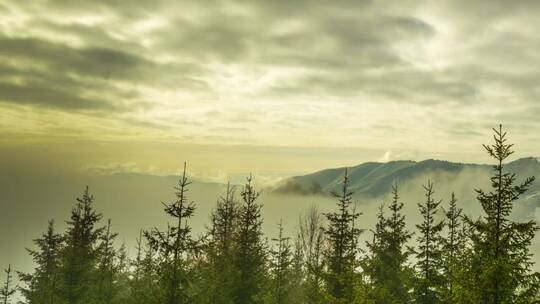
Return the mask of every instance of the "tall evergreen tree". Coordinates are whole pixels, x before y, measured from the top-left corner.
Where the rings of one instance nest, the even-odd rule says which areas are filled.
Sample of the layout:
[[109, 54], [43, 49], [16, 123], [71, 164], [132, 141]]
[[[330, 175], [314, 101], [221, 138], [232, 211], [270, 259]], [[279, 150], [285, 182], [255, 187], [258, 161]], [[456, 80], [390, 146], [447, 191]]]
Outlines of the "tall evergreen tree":
[[375, 303], [409, 303], [410, 299], [409, 292], [411, 288], [411, 283], [412, 275], [411, 270], [406, 263], [412, 251], [406, 245], [413, 234], [406, 229], [405, 217], [402, 213], [403, 204], [399, 199], [397, 186], [393, 186], [392, 194], [393, 194], [392, 202], [389, 207], [390, 213], [389, 217], [385, 218], [382, 209], [379, 211], [374, 240], [373, 242], [366, 244], [371, 253], [367, 260], [365, 269], [369, 277], [371, 286], [369, 294], [369, 298]]
[[261, 213], [262, 205], [257, 202], [260, 193], [255, 190], [252, 184], [252, 177], [250, 176], [245, 184], [241, 193], [242, 203], [240, 208], [240, 212], [236, 240], [238, 248], [235, 257], [235, 264], [239, 272], [240, 284], [235, 298], [236, 304], [244, 304], [261, 303], [264, 298], [265, 284], [267, 279], [266, 274], [267, 258], [266, 249], [266, 245], [263, 239], [262, 224], [262, 217]]
[[444, 221], [437, 220], [437, 212], [441, 201], [436, 201], [433, 197], [434, 193], [432, 181], [428, 181], [427, 185], [423, 186], [425, 190], [426, 201], [418, 204], [422, 218], [422, 223], [416, 226], [419, 233], [417, 240], [419, 245], [417, 255], [417, 279], [415, 291], [416, 303], [425, 304], [434, 304], [441, 302], [441, 291], [443, 283], [442, 270], [443, 266], [442, 253], [442, 240], [441, 233], [444, 226]]
[[514, 153], [512, 149], [513, 145], [507, 143], [506, 133], [500, 125], [499, 129], [494, 129], [494, 145], [483, 145], [489, 155], [495, 159], [494, 173], [491, 179], [491, 191], [477, 190], [477, 198], [481, 205], [485, 214], [482, 218], [475, 221], [468, 219], [473, 228], [473, 232], [471, 236], [474, 251], [473, 264], [476, 280], [474, 293], [476, 301], [489, 304], [512, 303], [531, 303], [538, 300], [540, 275], [532, 270], [531, 254], [529, 248], [539, 226], [533, 220], [522, 222], [513, 221], [510, 217], [514, 204], [529, 188], [534, 181], [534, 177], [526, 178], [522, 184], [516, 184], [516, 174], [507, 172], [504, 167], [505, 160]]
[[456, 285], [459, 285], [459, 274], [462, 269], [463, 260], [464, 238], [461, 221], [462, 213], [462, 209], [457, 207], [457, 199], [454, 193], [452, 193], [448, 209], [444, 212], [447, 231], [446, 238], [443, 239], [443, 253], [444, 265], [443, 270], [445, 282], [445, 288], [442, 297], [444, 303], [456, 303]]
[[0, 303], [5, 304], [9, 304], [13, 303], [11, 301], [13, 297], [17, 290], [13, 285], [12, 270], [11, 265], [10, 264], [6, 270], [5, 268], [6, 277], [6, 281], [5, 281], [3, 286], [0, 290]]
[[61, 252], [59, 270], [60, 285], [59, 286], [61, 303], [72, 304], [87, 303], [92, 297], [91, 293], [92, 289], [94, 276], [99, 254], [98, 241], [103, 232], [103, 227], [97, 227], [102, 215], [94, 210], [93, 205], [94, 198], [89, 192], [88, 186], [87, 186], [81, 198], [77, 198], [76, 206], [72, 209], [70, 220], [67, 223], [67, 231], [64, 237], [65, 241], [65, 245]]
[[143, 230], [140, 230], [140, 234], [137, 240], [136, 255], [134, 260], [131, 264], [133, 271], [131, 280], [128, 281], [130, 290], [128, 303], [133, 304], [157, 304], [159, 299], [158, 294], [158, 287], [156, 283], [158, 279], [156, 263], [154, 256], [154, 251], [152, 247], [147, 244], [143, 244]]
[[113, 286], [113, 298], [111, 302], [113, 304], [124, 304], [128, 302], [131, 297], [131, 291], [129, 288], [129, 282], [131, 278], [130, 265], [130, 260], [127, 248], [125, 244], [126, 243], [122, 243], [115, 253], [115, 260], [113, 266], [113, 279], [114, 277]]
[[336, 303], [351, 303], [354, 296], [355, 280], [354, 271], [357, 259], [357, 250], [356, 246], [358, 237], [363, 231], [355, 227], [355, 221], [361, 214], [355, 211], [354, 204], [352, 199], [353, 193], [349, 188], [349, 181], [346, 169], [340, 193], [333, 191], [332, 194], [337, 199], [338, 211], [325, 214], [328, 222], [328, 227], [324, 230], [328, 241], [328, 247], [325, 254], [327, 269], [324, 278], [329, 297], [329, 301]]
[[20, 289], [22, 294], [28, 304], [51, 304], [58, 303], [58, 268], [60, 260], [60, 252], [62, 244], [62, 236], [54, 231], [54, 222], [51, 220], [48, 225], [47, 231], [43, 234], [41, 238], [35, 239], [34, 242], [38, 249], [26, 249], [36, 266], [33, 273], [19, 273], [20, 280], [26, 285]]
[[234, 259], [237, 248], [236, 240], [235, 238], [238, 232], [239, 212], [239, 205], [235, 197], [235, 189], [228, 182], [225, 195], [219, 198], [216, 207], [211, 216], [211, 226], [209, 230], [209, 240], [205, 250], [207, 262], [205, 273], [206, 282], [204, 283], [209, 303], [218, 304], [234, 304], [237, 289], [240, 285], [239, 278], [239, 271], [236, 266]]
[[278, 237], [272, 239], [275, 243], [274, 248], [270, 250], [270, 270], [272, 281], [271, 299], [270, 303], [281, 304], [288, 304], [292, 303], [292, 292], [293, 280], [292, 282], [293, 275], [292, 271], [293, 255], [290, 243], [290, 238], [283, 235], [283, 224], [281, 219], [278, 225]]
[[118, 286], [121, 273], [121, 266], [117, 262], [117, 253], [114, 247], [114, 241], [118, 234], [111, 232], [111, 220], [109, 219], [103, 234], [100, 237], [98, 260], [96, 272], [96, 281], [94, 285], [95, 289], [94, 292], [95, 302], [101, 304], [107, 304], [114, 303], [118, 294], [120, 291]]
[[289, 297], [290, 304], [305, 304], [305, 290], [306, 272], [304, 268], [305, 263], [304, 262], [301, 240], [297, 237], [294, 243], [294, 250], [292, 258], [292, 266], [291, 264], [292, 271], [290, 279], [291, 283]]
[[323, 254], [325, 250], [324, 217], [315, 205], [309, 208], [305, 213], [300, 216], [299, 221], [299, 226], [298, 239], [301, 252], [305, 267], [305, 280], [304, 285], [305, 303], [310, 304], [320, 304], [324, 303], [324, 284], [323, 280], [324, 264], [324, 259]]
[[188, 201], [187, 197], [188, 187], [190, 183], [186, 174], [186, 164], [184, 163], [183, 173], [178, 182], [175, 193], [176, 197], [175, 201], [169, 204], [163, 203], [165, 213], [171, 217], [176, 221], [173, 226], [168, 226], [167, 231], [161, 231], [156, 228], [146, 234], [149, 243], [160, 255], [160, 261], [159, 270], [161, 285], [163, 292], [162, 304], [177, 304], [190, 303], [189, 294], [189, 288], [192, 281], [190, 276], [191, 264], [188, 258], [198, 247], [198, 242], [191, 237], [191, 228], [187, 222], [193, 215], [195, 210], [195, 203]]

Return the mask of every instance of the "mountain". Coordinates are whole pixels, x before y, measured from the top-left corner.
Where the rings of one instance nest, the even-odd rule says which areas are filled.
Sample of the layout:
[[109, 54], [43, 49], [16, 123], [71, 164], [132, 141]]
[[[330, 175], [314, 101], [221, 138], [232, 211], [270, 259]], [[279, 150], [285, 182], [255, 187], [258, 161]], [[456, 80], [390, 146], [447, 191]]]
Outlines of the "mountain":
[[[358, 195], [370, 197], [380, 197], [389, 193], [393, 184], [403, 185], [416, 181], [422, 182], [428, 179], [441, 180], [447, 184], [456, 184], [462, 182], [475, 183], [482, 180], [489, 182], [489, 177], [493, 169], [492, 165], [456, 163], [447, 161], [431, 159], [417, 162], [406, 160], [392, 161], [384, 163], [370, 162], [347, 168], [351, 189]], [[272, 191], [280, 193], [311, 194], [321, 194], [328, 193], [333, 190], [337, 190], [342, 181], [345, 167], [321, 170], [310, 174], [289, 178], [277, 184]], [[540, 178], [540, 162], [538, 158], [529, 157], [516, 160], [507, 164], [505, 168], [510, 172], [516, 173], [518, 180], [530, 176], [536, 176]], [[528, 197], [533, 197], [540, 193], [540, 183], [536, 182], [532, 187]]]

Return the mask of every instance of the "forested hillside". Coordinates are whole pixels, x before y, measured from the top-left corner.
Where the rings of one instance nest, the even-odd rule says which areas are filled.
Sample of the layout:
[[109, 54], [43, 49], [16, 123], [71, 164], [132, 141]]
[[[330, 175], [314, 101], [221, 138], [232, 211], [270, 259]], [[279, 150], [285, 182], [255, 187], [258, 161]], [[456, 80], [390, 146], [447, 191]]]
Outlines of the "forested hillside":
[[[467, 164], [431, 159], [418, 162], [414, 161], [399, 160], [382, 163], [376, 162], [365, 163], [348, 168], [351, 188], [357, 196], [372, 197], [381, 197], [391, 192], [393, 183], [402, 184], [426, 176], [443, 175], [452, 182], [471, 174], [489, 176], [492, 167], [487, 164]], [[331, 191], [339, 188], [345, 168], [332, 168], [323, 170], [309, 174], [286, 179], [277, 184], [272, 190], [281, 193], [312, 194], [327, 194]], [[533, 157], [528, 157], [509, 162], [506, 166], [507, 171], [519, 176], [540, 175], [540, 161]], [[540, 185], [531, 185], [530, 192], [540, 192]]]

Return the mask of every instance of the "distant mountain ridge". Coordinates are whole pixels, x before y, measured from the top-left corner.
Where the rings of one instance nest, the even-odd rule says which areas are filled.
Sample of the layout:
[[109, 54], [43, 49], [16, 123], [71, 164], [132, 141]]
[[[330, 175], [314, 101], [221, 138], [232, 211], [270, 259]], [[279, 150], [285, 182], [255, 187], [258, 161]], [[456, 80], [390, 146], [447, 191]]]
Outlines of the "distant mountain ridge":
[[[358, 195], [373, 197], [383, 196], [390, 192], [393, 183], [401, 184], [422, 177], [443, 173], [450, 177], [458, 178], [459, 174], [466, 170], [471, 169], [487, 176], [491, 173], [493, 166], [488, 164], [474, 164], [458, 163], [440, 160], [429, 159], [422, 161], [398, 160], [384, 163], [378, 162], [369, 162], [347, 168], [351, 189]], [[326, 169], [305, 175], [292, 177], [284, 180], [274, 187], [273, 191], [280, 193], [311, 194], [324, 194], [337, 189], [342, 181], [345, 167]], [[505, 167], [508, 172], [517, 173], [518, 179], [530, 176], [540, 177], [540, 162], [538, 158], [528, 157], [509, 162]], [[537, 181], [531, 190], [533, 192], [540, 192], [540, 181]]]

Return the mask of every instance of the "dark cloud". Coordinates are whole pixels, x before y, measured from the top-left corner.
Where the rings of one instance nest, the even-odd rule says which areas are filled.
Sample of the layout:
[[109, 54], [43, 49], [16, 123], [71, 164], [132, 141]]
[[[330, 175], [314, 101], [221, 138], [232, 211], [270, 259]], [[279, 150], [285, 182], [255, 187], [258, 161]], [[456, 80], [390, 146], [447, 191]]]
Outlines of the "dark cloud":
[[26, 104], [43, 106], [71, 110], [119, 110], [114, 105], [103, 100], [94, 100], [85, 98], [72, 93], [67, 89], [64, 90], [31, 83], [20, 85], [0, 82], [0, 102], [11, 102], [19, 104]]
[[110, 78], [125, 79], [140, 79], [147, 76], [139, 72], [143, 72], [143, 67], [150, 68], [154, 64], [143, 58], [117, 50], [110, 48], [76, 48], [61, 44], [33, 38], [16, 38], [0, 37], [0, 56], [12, 59], [22, 59], [35, 64], [45, 64], [52, 72], [61, 74], [74, 73], [80, 76], [106, 79]]

